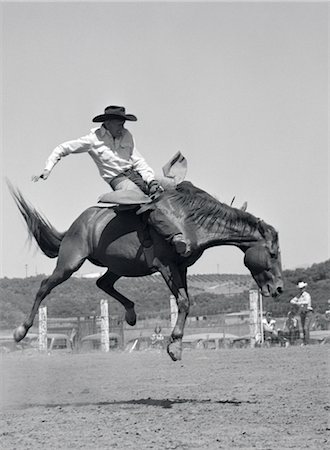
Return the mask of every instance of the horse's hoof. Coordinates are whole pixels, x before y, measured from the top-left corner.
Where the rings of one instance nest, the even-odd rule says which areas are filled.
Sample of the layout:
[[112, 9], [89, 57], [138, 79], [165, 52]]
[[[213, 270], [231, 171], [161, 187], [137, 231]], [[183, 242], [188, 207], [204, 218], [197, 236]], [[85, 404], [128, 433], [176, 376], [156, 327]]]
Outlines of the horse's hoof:
[[22, 340], [26, 335], [28, 330], [24, 325], [19, 325], [14, 331], [13, 336], [15, 341], [18, 342]]
[[181, 360], [182, 354], [182, 341], [180, 340], [176, 340], [168, 345], [167, 350], [168, 353], [172, 360], [175, 361]]
[[131, 326], [134, 326], [136, 323], [137, 318], [136, 315], [134, 308], [130, 309], [128, 309], [125, 314], [125, 319], [127, 323]]

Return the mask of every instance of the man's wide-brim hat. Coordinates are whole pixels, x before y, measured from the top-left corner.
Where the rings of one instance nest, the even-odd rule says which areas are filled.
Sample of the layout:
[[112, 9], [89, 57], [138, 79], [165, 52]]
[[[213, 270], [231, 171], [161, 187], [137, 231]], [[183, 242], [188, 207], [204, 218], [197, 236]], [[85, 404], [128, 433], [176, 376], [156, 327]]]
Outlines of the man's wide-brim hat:
[[125, 108], [122, 106], [109, 106], [105, 108], [104, 114], [100, 115], [97, 116], [93, 118], [93, 122], [104, 122], [108, 120], [115, 119], [121, 119], [129, 121], [137, 121], [137, 117], [134, 115], [130, 114], [126, 114]]
[[300, 281], [302, 282], [298, 282], [297, 287], [300, 289], [307, 287], [308, 284], [307, 283]]

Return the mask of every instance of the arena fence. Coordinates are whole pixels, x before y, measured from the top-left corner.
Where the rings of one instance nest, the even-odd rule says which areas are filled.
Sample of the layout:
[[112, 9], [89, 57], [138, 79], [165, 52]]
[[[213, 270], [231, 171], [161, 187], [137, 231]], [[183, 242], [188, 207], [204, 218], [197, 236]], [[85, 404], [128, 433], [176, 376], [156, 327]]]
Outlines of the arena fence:
[[38, 333], [39, 339], [39, 351], [44, 352], [48, 351], [47, 342], [47, 338], [51, 335], [57, 334], [68, 335], [73, 350], [79, 350], [83, 339], [91, 336], [100, 337], [100, 346], [102, 351], [109, 351], [110, 334], [118, 336], [119, 346], [123, 347], [124, 341], [124, 334], [123, 321], [121, 318], [109, 316], [108, 309], [108, 300], [101, 300], [100, 304], [101, 314], [98, 316], [72, 317], [68, 318], [53, 318], [47, 317], [47, 307], [39, 307]]
[[[137, 337], [152, 334], [156, 326], [161, 326], [163, 333], [170, 335], [177, 318], [177, 307], [175, 297], [171, 295], [169, 304], [170, 308], [170, 321], [166, 320], [152, 319], [140, 321], [132, 328], [123, 323], [123, 319], [118, 317], [110, 317], [108, 309], [108, 300], [100, 300], [100, 316], [94, 316], [63, 318], [47, 318], [47, 307], [40, 307], [39, 312], [39, 350], [43, 352], [47, 351], [47, 334], [52, 333], [68, 334], [73, 350], [80, 350], [83, 339], [91, 336], [100, 337], [100, 350], [109, 352], [109, 336], [115, 334], [120, 337], [120, 347], [124, 346], [125, 342]], [[202, 316], [198, 317], [190, 317], [187, 321], [185, 334], [204, 333], [210, 332], [223, 333], [223, 335], [230, 335], [244, 336], [250, 340], [250, 345], [254, 347], [258, 343], [263, 341], [262, 324], [262, 296], [258, 290], [249, 290], [249, 310], [235, 313], [218, 315], [213, 317]]]

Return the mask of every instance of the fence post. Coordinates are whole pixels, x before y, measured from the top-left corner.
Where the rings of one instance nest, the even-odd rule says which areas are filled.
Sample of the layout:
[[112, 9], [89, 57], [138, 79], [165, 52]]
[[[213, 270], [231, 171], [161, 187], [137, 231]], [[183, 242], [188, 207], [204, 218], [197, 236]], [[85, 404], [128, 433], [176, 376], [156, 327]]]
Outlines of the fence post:
[[178, 309], [176, 299], [174, 295], [171, 295], [170, 298], [170, 303], [171, 321], [171, 327], [173, 331], [173, 329], [176, 323], [178, 314]]
[[47, 352], [47, 307], [45, 306], [39, 308], [39, 351], [42, 352]]
[[255, 345], [257, 341], [257, 337], [259, 333], [258, 318], [258, 311], [259, 295], [258, 290], [250, 290], [249, 293], [250, 315], [250, 319], [249, 323], [250, 327], [250, 343], [251, 347], [255, 347]]
[[109, 352], [109, 326], [108, 305], [108, 300], [106, 300], [102, 299], [100, 303], [101, 311], [101, 350], [104, 352]]
[[264, 341], [263, 324], [262, 319], [263, 321], [263, 298], [260, 290], [259, 293], [259, 305], [260, 319], [260, 323], [259, 321], [260, 326], [261, 342], [263, 345]]

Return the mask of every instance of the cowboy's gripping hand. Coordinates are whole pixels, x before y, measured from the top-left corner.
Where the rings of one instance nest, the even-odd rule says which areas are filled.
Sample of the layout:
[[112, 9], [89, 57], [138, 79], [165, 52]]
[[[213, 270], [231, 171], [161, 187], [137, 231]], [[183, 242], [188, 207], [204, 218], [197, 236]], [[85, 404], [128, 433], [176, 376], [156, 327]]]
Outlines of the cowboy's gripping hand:
[[156, 193], [160, 193], [164, 191], [163, 187], [160, 184], [157, 180], [154, 180], [149, 183], [149, 195], [155, 195]]
[[40, 179], [46, 180], [48, 177], [50, 173], [50, 171], [45, 169], [42, 174], [38, 175], [32, 176], [32, 181], [36, 182]]

